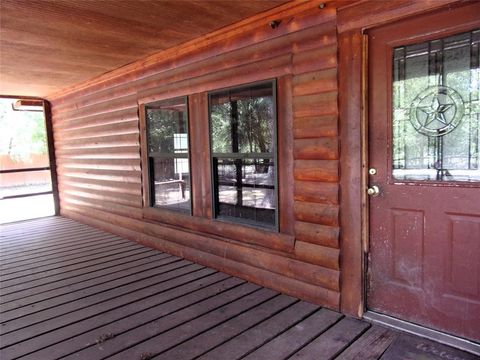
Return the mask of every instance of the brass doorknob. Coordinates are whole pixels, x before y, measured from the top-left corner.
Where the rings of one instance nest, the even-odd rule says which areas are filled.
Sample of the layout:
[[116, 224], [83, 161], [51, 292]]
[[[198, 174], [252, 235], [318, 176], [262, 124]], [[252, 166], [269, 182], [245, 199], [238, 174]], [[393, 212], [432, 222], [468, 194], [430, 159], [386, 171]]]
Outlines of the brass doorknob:
[[374, 185], [367, 189], [367, 194], [373, 197], [375, 197], [379, 195], [380, 194], [380, 190], [378, 186]]

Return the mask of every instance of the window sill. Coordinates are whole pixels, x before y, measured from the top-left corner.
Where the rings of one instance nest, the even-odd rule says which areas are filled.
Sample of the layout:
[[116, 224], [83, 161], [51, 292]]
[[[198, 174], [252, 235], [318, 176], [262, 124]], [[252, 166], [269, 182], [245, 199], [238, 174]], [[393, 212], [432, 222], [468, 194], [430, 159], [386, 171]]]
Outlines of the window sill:
[[210, 235], [218, 236], [246, 244], [264, 247], [273, 250], [290, 253], [294, 251], [295, 237], [290, 235], [279, 233], [272, 229], [271, 231], [264, 229], [212, 219], [208, 219], [187, 215], [183, 213], [177, 213], [156, 208], [144, 208], [143, 213], [144, 219], [163, 223], [184, 229]]

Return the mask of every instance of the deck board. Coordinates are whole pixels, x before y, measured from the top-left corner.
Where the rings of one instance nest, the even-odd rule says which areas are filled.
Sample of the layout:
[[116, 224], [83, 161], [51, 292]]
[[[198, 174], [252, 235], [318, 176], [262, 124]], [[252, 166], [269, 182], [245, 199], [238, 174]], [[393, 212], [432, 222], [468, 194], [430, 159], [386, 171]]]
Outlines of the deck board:
[[208, 330], [184, 342], [168, 351], [161, 354], [156, 358], [166, 360], [170, 359], [189, 358], [194, 358], [199, 356], [211, 349], [237, 336], [248, 329], [264, 321], [279, 312], [294, 304], [296, 300], [290, 297], [283, 295], [279, 295], [251, 309], [231, 318], [223, 323]]
[[161, 260], [169, 256], [165, 254], [151, 254], [147, 253], [146, 255], [140, 254], [139, 259], [129, 259], [129, 262], [120, 264], [106, 269], [103, 268], [83, 276], [78, 276], [75, 280], [69, 279], [48, 284], [43, 287], [39, 287], [28, 289], [20, 294], [17, 292], [17, 298], [8, 302], [2, 303], [1, 310], [3, 314], [35, 304], [34, 307], [37, 311], [42, 309], [42, 304], [46, 302], [48, 306], [55, 306], [63, 296], [76, 295], [78, 291], [84, 291], [110, 282], [118, 278], [144, 271], [157, 265], [157, 261]]
[[293, 359], [301, 359], [306, 360], [311, 359], [313, 354], [321, 354], [325, 359], [333, 358], [340, 353], [351, 344], [369, 328], [370, 324], [355, 319], [347, 318], [343, 318], [326, 331], [321, 336], [317, 338], [291, 357]]
[[378, 326], [374, 325], [366, 331], [362, 337], [351, 345], [336, 358], [340, 360], [354, 360], [356, 359], [373, 360], [380, 358], [392, 342], [394, 341], [398, 334], [391, 330]]
[[2, 289], [20, 283], [22, 283], [33, 280], [42, 279], [52, 274], [64, 273], [67, 268], [69, 272], [72, 269], [89, 267], [91, 263], [101, 263], [107, 260], [112, 255], [121, 254], [129, 251], [130, 250], [140, 249], [137, 245], [133, 244], [123, 243], [108, 249], [102, 252], [97, 252], [72, 260], [67, 260], [63, 262], [47, 265], [43, 267], [24, 270], [2, 276]]
[[119, 262], [125, 262], [135, 255], [144, 253], [148, 251], [148, 249], [140, 248], [136, 248], [132, 250], [122, 251], [116, 252], [107, 258], [101, 257], [97, 259], [89, 261], [85, 263], [69, 266], [64, 268], [59, 271], [53, 270], [42, 273], [39, 276], [23, 277], [24, 282], [20, 281], [1, 287], [0, 286], [2, 297], [8, 294], [13, 294], [23, 290], [34, 288], [53, 283], [59, 280], [72, 278], [83, 274], [87, 274], [98, 269], [104, 268], [112, 264], [116, 264]]
[[[97, 240], [102, 238], [102, 235], [93, 233], [84, 233], [86, 234], [81, 234], [75, 238], [70, 238], [74, 244], [65, 244], [64, 247], [57, 245], [49, 249], [48, 248], [35, 250], [23, 251], [16, 256], [12, 254], [7, 257], [2, 263], [1, 269], [6, 269], [12, 267], [12, 265], [19, 265], [25, 263], [31, 264], [48, 259], [63, 258], [67, 254], [71, 254], [82, 253], [90, 249], [100, 245], [104, 245], [109, 242], [104, 240], [100, 241]], [[109, 243], [115, 243], [119, 241], [118, 237], [114, 237]]]
[[[12, 274], [13, 278], [17, 274], [26, 271], [32, 271], [41, 272], [48, 266], [60, 264], [63, 268], [63, 264], [68, 261], [82, 259], [89, 255], [94, 255], [100, 253], [104, 250], [117, 249], [122, 243], [117, 238], [113, 237], [103, 238], [105, 237], [98, 236], [92, 239], [95, 243], [82, 247], [72, 247], [67, 251], [63, 251], [62, 253], [48, 254], [41, 254], [28, 259], [22, 258], [5, 265], [0, 269], [4, 275], [8, 275]], [[132, 246], [128, 242], [124, 242], [123, 245]]]
[[327, 329], [338, 321], [343, 316], [338, 313], [327, 309], [321, 309], [316, 312], [291, 328], [245, 357], [245, 359], [267, 360], [272, 359], [285, 359], [293, 355], [311, 341], [319, 336]]
[[[70, 228], [68, 227], [60, 231], [50, 231], [46, 233], [39, 233], [34, 230], [29, 233], [24, 233], [18, 236], [22, 240], [10, 241], [1, 241], [0, 244], [2, 249], [2, 253], [11, 254], [20, 254], [26, 250], [31, 251], [53, 248], [55, 249], [61, 247], [62, 244], [69, 244], [87, 241], [89, 235], [113, 235], [102, 232], [100, 232], [96, 229], [88, 228], [84, 226], [80, 227]], [[57, 240], [62, 237], [62, 243], [60, 244]]]
[[[97, 346], [96, 339], [101, 338], [102, 334], [114, 334], [117, 338], [130, 331], [141, 340], [146, 337], [145, 333], [135, 330], [153, 321], [162, 321], [159, 319], [168, 319], [169, 314], [174, 314], [176, 321], [181, 322], [184, 315], [191, 311], [188, 308], [223, 291], [227, 291], [240, 285], [244, 282], [221, 273], [212, 273], [202, 276], [200, 272], [196, 272], [197, 278], [192, 277], [190, 282], [141, 301], [121, 309], [116, 309], [103, 314], [101, 318], [96, 318], [89, 322], [83, 322], [67, 327], [68, 330], [77, 335], [57, 345], [50, 346], [31, 355], [31, 359], [52, 353], [57, 357], [73, 354], [77, 358], [90, 358], [95, 359], [108, 354], [117, 352], [117, 346], [124, 348], [123, 339], [117, 340], [113, 339]], [[135, 337], [131, 337], [129, 341], [134, 342]]]
[[129, 283], [124, 287], [114, 288], [104, 292], [100, 292], [88, 298], [62, 305], [53, 309], [48, 309], [41, 313], [37, 313], [27, 319], [23, 317], [13, 322], [7, 322], [2, 325], [2, 345], [9, 345], [57, 329], [74, 322], [98, 315], [114, 307], [119, 307], [136, 300], [154, 291], [158, 287], [165, 286], [165, 283], [174, 278], [198, 270], [198, 266], [193, 264], [188, 265], [185, 261], [181, 264], [167, 265], [168, 269], [153, 276], [147, 278], [140, 282]]
[[55, 313], [59, 313], [64, 305], [71, 303], [75, 306], [82, 300], [82, 306], [86, 303], [87, 298], [97, 299], [97, 294], [101, 292], [106, 292], [113, 288], [123, 286], [127, 283], [140, 281], [144, 278], [163, 270], [157, 267], [179, 261], [173, 257], [160, 257], [155, 260], [135, 268], [131, 268], [111, 274], [101, 280], [97, 278], [93, 284], [88, 283], [88, 286], [75, 284], [68, 285], [69, 292], [61, 294], [64, 288], [58, 289], [47, 295], [43, 292], [42, 297], [48, 297], [47, 299], [35, 303], [31, 306], [18, 307], [9, 311], [2, 306], [2, 322], [4, 323], [20, 317], [27, 317], [26, 322], [29, 323], [28, 316], [34, 314], [35, 320], [41, 315], [41, 311], [46, 311], [47, 309], [54, 308]]
[[268, 319], [247, 330], [235, 337], [211, 349], [200, 356], [198, 359], [207, 360], [240, 359], [270, 341], [289, 328], [299, 323], [314, 312], [318, 310], [318, 306], [305, 302], [300, 301], [287, 308]]
[[40, 283], [33, 281], [23, 286], [19, 285], [15, 291], [2, 295], [0, 312], [6, 311], [10, 309], [9, 303], [14, 302], [18, 304], [15, 307], [23, 306], [50, 298], [51, 291], [58, 290], [58, 294], [69, 292], [71, 287], [78, 286], [78, 284], [88, 286], [88, 282], [93, 282], [97, 279], [125, 269], [133, 268], [133, 267], [155, 261], [155, 258], [162, 258], [166, 255], [156, 253], [154, 250], [142, 249], [143, 251], [138, 250], [134, 253], [128, 253], [128, 262], [123, 258], [112, 260], [96, 266], [92, 266], [88, 272], [82, 269], [66, 274], [65, 273], [49, 277], [47, 282]]
[[[267, 301], [279, 296], [279, 294], [269, 289], [253, 287], [253, 291], [247, 287], [252, 284], [246, 284], [244, 291], [234, 296], [225, 296], [224, 298], [220, 295], [212, 299], [215, 304], [210, 311], [204, 312], [203, 307], [197, 309], [198, 313], [194, 313], [191, 319], [178, 326], [173, 327], [169, 322], [162, 322], [153, 327], [150, 327], [152, 337], [123, 351], [118, 353], [111, 357], [113, 359], [131, 359], [140, 358], [146, 352], [155, 356], [173, 348], [212, 328], [245, 312], [253, 309]], [[177, 321], [174, 316], [172, 320]], [[220, 298], [224, 301], [219, 302]]]
[[[1, 226], [0, 250], [0, 305], [1, 327], [0, 356], [2, 360], [17, 359], [148, 359], [256, 359], [395, 359], [402, 356], [398, 341], [413, 343], [418, 337], [406, 337], [400, 333], [359, 320], [348, 318], [338, 313], [276, 292], [197, 264], [158, 251], [62, 217], [52, 217], [3, 225]], [[424, 359], [438, 359], [431, 350]], [[454, 349], [457, 357], [463, 353]]]

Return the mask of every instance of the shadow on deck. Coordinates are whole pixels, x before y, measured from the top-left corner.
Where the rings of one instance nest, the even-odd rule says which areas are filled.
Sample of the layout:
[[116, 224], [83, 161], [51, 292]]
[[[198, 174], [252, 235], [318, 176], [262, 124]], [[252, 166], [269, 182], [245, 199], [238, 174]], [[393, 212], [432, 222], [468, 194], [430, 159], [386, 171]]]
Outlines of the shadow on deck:
[[423, 339], [347, 317], [335, 312], [273, 291], [225, 274], [149, 248], [65, 218], [51, 217], [1, 226], [1, 323], [0, 358], [4, 360], [17, 358], [28, 359], [151, 359], [307, 359], [475, 359], [475, 356]]

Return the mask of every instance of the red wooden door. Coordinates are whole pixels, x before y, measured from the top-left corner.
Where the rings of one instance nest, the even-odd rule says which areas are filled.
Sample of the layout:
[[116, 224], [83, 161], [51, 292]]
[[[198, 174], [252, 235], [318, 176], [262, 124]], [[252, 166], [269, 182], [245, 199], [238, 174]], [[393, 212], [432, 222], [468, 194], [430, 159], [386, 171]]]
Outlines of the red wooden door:
[[480, 342], [480, 102], [479, 98], [480, 84], [479, 46], [480, 42], [480, 2], [422, 16], [372, 30], [369, 34], [369, 165], [377, 171], [369, 176], [370, 186], [377, 185], [380, 194], [370, 197], [370, 243], [367, 304], [369, 309], [428, 327]]

